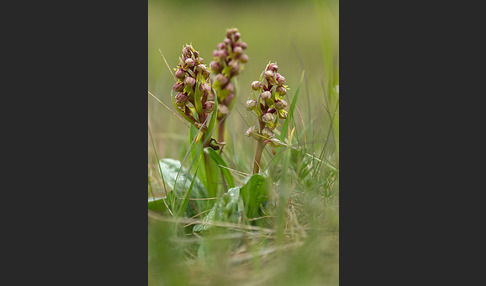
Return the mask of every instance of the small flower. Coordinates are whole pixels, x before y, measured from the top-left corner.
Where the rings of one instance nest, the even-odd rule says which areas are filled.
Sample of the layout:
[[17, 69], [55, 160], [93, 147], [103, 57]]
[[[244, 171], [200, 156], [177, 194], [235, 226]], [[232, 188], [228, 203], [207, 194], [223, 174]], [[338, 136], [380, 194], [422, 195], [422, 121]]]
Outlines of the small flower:
[[255, 110], [257, 105], [257, 101], [255, 100], [249, 100], [246, 102], [246, 106], [247, 110]]
[[250, 126], [252, 127], [248, 128], [245, 134], [245, 135], [249, 137], [250, 135], [251, 137], [251, 134], [255, 132], [256, 128], [255, 126]]
[[224, 116], [229, 113], [229, 110], [227, 106], [225, 105], [219, 104], [218, 107], [218, 113], [219, 115]]
[[280, 109], [278, 113], [279, 117], [279, 118], [284, 119], [286, 119], [288, 115], [288, 112], [282, 109], [281, 110]]
[[251, 85], [252, 89], [256, 91], [260, 89], [262, 86], [262, 82], [258, 81], [253, 81]]
[[209, 84], [204, 82], [205, 83], [203, 83], [199, 86], [199, 90], [202, 91], [204, 91], [208, 93], [210, 92], [211, 88]]
[[265, 113], [262, 117], [262, 121], [266, 123], [269, 123], [275, 121], [275, 115], [274, 115], [271, 113]]
[[239, 60], [241, 63], [245, 63], [248, 62], [249, 58], [246, 54], [242, 54], [241, 56], [240, 54]]
[[278, 147], [285, 146], [285, 144], [278, 139], [276, 138], [271, 138], [267, 140], [264, 141], [273, 147]]
[[180, 92], [176, 95], [175, 99], [176, 97], [176, 102], [178, 106], [182, 106], [183, 105], [187, 102], [188, 98], [188, 97], [185, 93], [181, 92]]
[[264, 91], [261, 95], [262, 100], [266, 100], [271, 98], [271, 92], [269, 91]]
[[174, 91], [179, 92], [183, 90], [184, 88], [184, 83], [179, 81], [175, 83], [173, 87]]
[[243, 51], [242, 47], [238, 46], [236, 46], [233, 51], [234, 53], [238, 54], [242, 54], [243, 52]]
[[270, 70], [269, 70], [264, 73], [264, 75], [265, 79], [272, 85], [276, 84], [276, 81], [274, 77], [274, 72]]
[[231, 92], [234, 92], [235, 87], [234, 84], [230, 83], [228, 83], [225, 88], [227, 90]]
[[184, 84], [188, 86], [193, 87], [195, 85], [196, 81], [197, 80], [191, 77], [186, 77], [184, 81]]
[[215, 80], [221, 83], [221, 85], [225, 85], [227, 83], [228, 79], [222, 74], [218, 74], [215, 78]]
[[281, 86], [277, 86], [276, 91], [278, 93], [281, 95], [286, 95], [287, 93], [287, 91], [285, 87]]
[[273, 77], [274, 73], [272, 72], [274, 71], [268, 70], [266, 72], [265, 70], [264, 76], [266, 80], [267, 78], [267, 80], [272, 77]]
[[192, 55], [192, 50], [190, 45], [186, 45], [183, 49], [182, 53], [185, 58], [190, 58]]
[[287, 102], [284, 100], [275, 100], [275, 107], [278, 109], [283, 109], [287, 107]]
[[234, 46], [241, 47], [242, 49], [246, 49], [247, 48], [247, 44], [244, 42], [238, 42], [234, 44], [236, 45]]
[[206, 113], [210, 113], [214, 111], [215, 103], [214, 101], [207, 101], [203, 104], [203, 108]]
[[206, 69], [206, 66], [204, 64], [200, 64], [196, 66], [196, 71], [200, 72]]
[[215, 72], [219, 72], [221, 69], [220, 63], [215, 61], [214, 61], [210, 63], [211, 70]]
[[262, 135], [268, 138], [271, 138], [275, 136], [274, 132], [270, 129], [270, 128], [266, 127], [262, 130]]
[[270, 63], [267, 68], [267, 71], [271, 71], [276, 72], [278, 71], [278, 66], [274, 63]]
[[277, 73], [276, 80], [278, 85], [283, 85], [287, 82], [286, 81], [285, 77], [284, 77]]
[[235, 72], [235, 73], [239, 71], [239, 65], [237, 60], [233, 60], [229, 62], [229, 66], [231, 66], [233, 72]]
[[183, 69], [179, 68], [179, 70], [178, 68], [175, 74], [176, 77], [180, 79], [184, 79], [185, 75], [185, 73]]
[[194, 67], [195, 62], [194, 61], [192, 58], [188, 58], [185, 60], [184, 67], [186, 69], [188, 69]]

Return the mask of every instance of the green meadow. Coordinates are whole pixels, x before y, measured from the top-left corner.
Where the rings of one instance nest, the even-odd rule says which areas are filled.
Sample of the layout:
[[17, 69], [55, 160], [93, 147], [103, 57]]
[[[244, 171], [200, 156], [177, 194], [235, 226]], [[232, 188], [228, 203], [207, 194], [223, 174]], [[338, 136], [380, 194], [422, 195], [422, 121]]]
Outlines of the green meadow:
[[[148, 270], [149, 285], [339, 285], [339, 1], [311, 1], [161, 1], [149, 0], [148, 5]], [[234, 85], [234, 98], [224, 124], [224, 142], [218, 142], [217, 148], [208, 147], [207, 139], [218, 139], [218, 101], [223, 93], [215, 88], [213, 73], [208, 79], [215, 97], [216, 111], [207, 110], [206, 127], [201, 128], [181, 116], [175, 98], [178, 93], [172, 88], [176, 82], [174, 75], [186, 44], [191, 45], [209, 69], [214, 53], [230, 28], [237, 28], [247, 46], [244, 51], [249, 61], [240, 64], [239, 72], [230, 80]], [[260, 81], [269, 63], [276, 63], [288, 89], [284, 95], [286, 116], [276, 119], [275, 135], [283, 146], [275, 146], [244, 134], [250, 127], [262, 124], [257, 111], [247, 110], [247, 101], [260, 97], [260, 92], [252, 89], [251, 82]], [[258, 172], [254, 172], [257, 144], [264, 146]], [[203, 111], [192, 105], [187, 109], [199, 120]], [[195, 87], [193, 99], [197, 104], [200, 95]], [[204, 80], [197, 76], [196, 86]]]

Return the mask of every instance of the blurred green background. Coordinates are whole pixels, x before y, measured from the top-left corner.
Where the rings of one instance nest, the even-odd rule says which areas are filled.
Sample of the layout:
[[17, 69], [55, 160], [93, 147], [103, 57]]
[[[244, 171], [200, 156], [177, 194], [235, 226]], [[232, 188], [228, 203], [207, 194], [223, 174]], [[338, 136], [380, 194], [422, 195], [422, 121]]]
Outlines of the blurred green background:
[[[238, 77], [237, 95], [234, 109], [228, 120], [227, 126], [231, 126], [235, 133], [244, 134], [248, 126], [239, 114], [246, 116], [244, 105], [251, 95], [250, 83], [257, 79], [269, 61], [277, 62], [281, 74], [285, 77], [290, 88], [289, 95], [293, 95], [302, 75], [302, 70], [306, 70], [306, 78], [302, 88], [303, 93], [299, 99], [296, 115], [297, 125], [303, 126], [309, 124], [309, 119], [319, 128], [313, 128], [311, 138], [307, 138], [309, 144], [322, 142], [326, 137], [330, 121], [325, 109], [330, 104], [326, 95], [330, 79], [337, 83], [338, 67], [339, 18], [338, 1], [309, 0], [291, 1], [193, 1], [148, 0], [148, 90], [172, 109], [170, 94], [174, 81], [160, 53], [162, 52], [171, 68], [176, 67], [183, 45], [190, 42], [204, 59], [207, 66], [212, 61], [212, 53], [218, 43], [223, 41], [227, 28], [237, 27], [242, 35], [241, 39], [249, 45], [245, 52], [249, 57], [249, 61], [244, 67], [243, 71]], [[178, 119], [149, 95], [149, 123], [162, 157], [176, 157], [180, 155], [177, 147], [186, 136], [187, 132]]]

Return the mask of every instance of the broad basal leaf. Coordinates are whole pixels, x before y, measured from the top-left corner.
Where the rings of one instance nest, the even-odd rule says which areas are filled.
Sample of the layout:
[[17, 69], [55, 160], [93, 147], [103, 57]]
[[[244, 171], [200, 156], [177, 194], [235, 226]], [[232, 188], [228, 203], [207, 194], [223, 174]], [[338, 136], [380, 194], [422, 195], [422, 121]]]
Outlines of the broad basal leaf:
[[240, 197], [240, 187], [236, 187], [228, 190], [229, 191], [219, 198], [218, 198], [216, 202], [207, 216], [203, 219], [203, 223], [195, 226], [192, 230], [196, 232], [201, 232], [207, 230], [211, 228], [211, 222], [219, 221], [220, 222], [225, 222], [238, 223], [241, 219], [242, 214], [244, 210], [243, 202]]

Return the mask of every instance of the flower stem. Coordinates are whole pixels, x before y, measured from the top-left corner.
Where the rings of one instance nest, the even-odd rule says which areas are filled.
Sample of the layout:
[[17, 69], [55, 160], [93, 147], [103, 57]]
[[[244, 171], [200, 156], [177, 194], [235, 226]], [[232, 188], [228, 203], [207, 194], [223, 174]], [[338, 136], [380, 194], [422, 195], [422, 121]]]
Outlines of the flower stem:
[[264, 150], [265, 144], [261, 141], [259, 140], [257, 144], [257, 147], [254, 161], [253, 174], [258, 174], [259, 172], [261, 159], [263, 150]]
[[224, 117], [223, 117], [220, 122], [218, 126], [218, 142], [224, 142], [224, 136], [225, 126], [225, 122], [226, 118]]
[[[212, 171], [210, 163], [210, 158], [208, 154], [207, 154], [203, 151], [203, 157], [205, 170], [206, 177], [206, 181], [208, 188], [208, 194], [210, 197], [214, 197], [217, 195], [217, 191], [214, 184]], [[203, 146], [202, 147], [203, 149], [207, 147], [211, 147], [209, 143], [210, 137], [207, 136], [207, 134], [204, 134], [202, 141]]]

